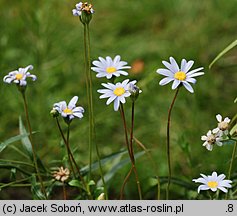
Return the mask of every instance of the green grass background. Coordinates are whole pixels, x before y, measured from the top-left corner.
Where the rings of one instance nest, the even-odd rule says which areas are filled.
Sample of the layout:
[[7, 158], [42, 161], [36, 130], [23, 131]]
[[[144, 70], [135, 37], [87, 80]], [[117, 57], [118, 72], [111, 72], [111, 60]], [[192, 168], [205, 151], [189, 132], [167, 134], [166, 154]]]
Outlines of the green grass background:
[[[107, 0], [99, 1], [93, 0], [95, 12], [90, 27], [92, 60], [101, 57], [109, 56], [113, 57], [118, 54], [131, 65], [135, 60], [143, 60], [144, 68], [139, 74], [130, 73], [129, 78], [138, 80], [138, 85], [144, 90], [136, 104], [135, 123], [135, 135], [151, 152], [158, 169], [154, 169], [148, 157], [144, 155], [137, 160], [138, 172], [140, 177], [145, 198], [155, 199], [155, 189], [151, 187], [150, 178], [158, 173], [162, 176], [167, 176], [166, 153], [165, 143], [167, 111], [174, 94], [170, 85], [162, 87], [158, 84], [162, 77], [155, 72], [158, 68], [163, 67], [161, 61], [173, 56], [180, 62], [182, 58], [191, 59], [195, 61], [194, 67], [204, 67], [205, 75], [197, 78], [197, 83], [194, 87], [195, 93], [191, 94], [183, 88], [179, 95], [172, 114], [171, 137], [172, 167], [174, 176], [189, 182], [201, 173], [209, 174], [213, 171], [227, 173], [228, 166], [232, 151], [232, 146], [215, 147], [212, 152], [208, 152], [202, 145], [200, 137], [210, 129], [216, 127], [215, 115], [219, 113], [225, 116], [233, 117], [236, 112], [236, 106], [233, 102], [236, 96], [236, 89], [237, 49], [234, 49], [226, 55], [209, 71], [208, 66], [215, 56], [231, 42], [235, 40], [237, 35], [237, 0], [203, 0], [199, 1], [187, 0], [123, 0], [111, 1]], [[71, 11], [77, 2], [73, 0], [10, 0], [0, 0], [1, 13], [0, 28], [0, 76], [1, 80], [7, 73], [20, 67], [24, 67], [30, 64], [34, 65], [33, 74], [37, 75], [38, 79], [35, 83], [30, 82], [27, 88], [27, 94], [33, 130], [39, 132], [33, 136], [37, 146], [37, 151], [44, 163], [50, 167], [53, 160], [61, 160], [64, 155], [56, 125], [49, 113], [54, 103], [63, 100], [69, 101], [74, 95], [79, 95], [79, 104], [87, 110], [83, 52], [83, 27], [78, 18], [72, 16]], [[96, 91], [106, 79], [98, 79], [93, 75], [97, 141], [102, 157], [125, 148], [122, 123], [118, 112], [114, 112], [112, 106], [105, 106], [105, 100], [99, 100], [99, 95]], [[0, 87], [0, 142], [10, 137], [18, 134], [18, 115], [24, 116], [22, 98], [14, 85], [7, 85], [1, 82]], [[74, 148], [78, 147], [76, 155], [80, 167], [88, 163], [88, 140], [87, 136], [88, 126], [88, 114], [86, 111], [83, 120], [74, 120], [72, 124], [71, 143]], [[130, 166], [126, 166], [118, 172], [108, 184], [111, 198], [118, 198], [119, 189]], [[138, 198], [134, 181], [131, 181], [126, 189], [126, 198], [131, 199]], [[172, 198], [183, 199], [188, 198], [183, 188], [172, 187]], [[1, 153], [0, 158], [20, 160], [22, 156], [15, 154], [10, 148]], [[5, 169], [1, 171], [0, 182], [9, 182], [9, 171]], [[0, 194], [1, 198], [12, 199], [17, 198], [3, 190]], [[190, 147], [191, 163], [182, 147], [186, 146]], [[128, 120], [130, 116], [130, 102], [127, 102], [125, 108]], [[29, 192], [25, 192], [26, 197], [30, 198]], [[233, 170], [237, 174], [236, 163]], [[95, 179], [98, 179], [98, 173], [95, 173]], [[20, 142], [15, 145], [20, 147]]]

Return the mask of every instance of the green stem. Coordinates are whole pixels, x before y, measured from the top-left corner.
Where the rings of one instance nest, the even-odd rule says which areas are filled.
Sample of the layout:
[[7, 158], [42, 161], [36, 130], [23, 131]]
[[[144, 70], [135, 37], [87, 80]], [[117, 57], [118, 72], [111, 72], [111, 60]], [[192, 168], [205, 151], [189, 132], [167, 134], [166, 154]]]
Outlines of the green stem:
[[24, 107], [26, 118], [27, 123], [29, 132], [29, 137], [32, 149], [33, 160], [35, 168], [38, 178], [40, 182], [41, 188], [42, 193], [44, 194], [45, 198], [47, 198], [46, 190], [45, 189], [42, 178], [41, 177], [40, 172], [38, 166], [37, 159], [34, 146], [33, 144], [32, 131], [31, 125], [30, 122], [28, 110], [28, 106], [26, 101], [25, 92], [21, 92], [23, 97], [24, 105]]
[[[229, 168], [228, 175], [228, 180], [230, 180], [231, 176], [232, 168], [235, 156], [237, 147], [237, 142], [235, 139], [234, 149], [233, 147], [232, 155]], [[226, 200], [228, 198], [228, 194], [226, 192], [226, 198], [225, 196]]]
[[90, 63], [90, 59], [88, 60], [89, 51], [88, 48], [88, 43], [87, 30], [87, 26], [88, 25], [84, 24], [84, 50], [85, 68], [86, 80], [87, 98], [88, 107], [89, 117], [89, 154], [89, 167], [88, 182], [91, 178], [92, 167], [92, 138], [93, 140], [92, 133], [92, 121], [91, 104], [90, 87], [91, 89], [90, 82], [90, 69], [89, 67]]
[[61, 127], [57, 117], [56, 118], [56, 122], [61, 135], [65, 144], [67, 151], [69, 164], [73, 173], [74, 178], [76, 178], [75, 172], [70, 158], [71, 158], [70, 151], [69, 146], [68, 148], [68, 143], [64, 135]]
[[[75, 172], [73, 168], [73, 165], [74, 164], [78, 173], [78, 175], [80, 179], [83, 184], [84, 188], [87, 190], [87, 187], [85, 182], [82, 176], [79, 168], [75, 160], [70, 148], [69, 141], [69, 132], [70, 128], [68, 124], [67, 139], [66, 139], [64, 135], [61, 127], [57, 117], [56, 118], [57, 126], [58, 126], [60, 133], [66, 146], [68, 153], [68, 157], [70, 165], [72, 168], [74, 175], [75, 179], [76, 177]], [[87, 191], [88, 193], [89, 196], [91, 194]], [[71, 163], [73, 162], [73, 164]]]
[[134, 124], [135, 108], [135, 103], [133, 100], [132, 105], [132, 111], [131, 124], [130, 139], [130, 148], [132, 159], [132, 164], [135, 169], [134, 168], [134, 172], [136, 172], [136, 175], [135, 175], [138, 191], [139, 195], [139, 199], [142, 200], [142, 193], [140, 185], [140, 183], [137, 172], [135, 165], [135, 160], [133, 146], [133, 138]]
[[[135, 161], [133, 153], [131, 150], [131, 147], [132, 143], [129, 143], [127, 131], [127, 127], [126, 122], [124, 111], [123, 104], [120, 104], [120, 112], [123, 123], [125, 136], [125, 140], [128, 151], [132, 166], [132, 169], [135, 175], [138, 191], [139, 195], [139, 199], [142, 199], [142, 196], [140, 184], [137, 171], [135, 164]], [[130, 175], [130, 171], [129, 173], [125, 179], [123, 183], [123, 187], [122, 187], [124, 190], [125, 185], [127, 182], [131, 174]], [[133, 135], [133, 127], [132, 127], [131, 131], [132, 137]], [[131, 115], [134, 115], [134, 107], [133, 108], [133, 114]], [[121, 194], [123, 194], [123, 190], [121, 190]], [[129, 140], [131, 141], [134, 139], [133, 138]], [[134, 127], [134, 122], [133, 122], [132, 124]], [[133, 120], [134, 121], [134, 116], [132, 118]]]
[[89, 114], [90, 130], [89, 128], [90, 134], [89, 132], [90, 137], [89, 148], [90, 154], [89, 173], [89, 180], [91, 176], [92, 153], [92, 143], [94, 143], [96, 150], [97, 157], [100, 171], [100, 173], [104, 189], [105, 197], [105, 199], [108, 199], [107, 187], [106, 186], [102, 167], [99, 150], [98, 145], [96, 141], [95, 124], [94, 114], [93, 97], [93, 91], [92, 74], [91, 69], [90, 50], [90, 37], [89, 24], [85, 24], [84, 26], [84, 30], [85, 50], [85, 60], [86, 64], [87, 84], [88, 89], [87, 92], [89, 100], [89, 105], [88, 103], [89, 109]]
[[171, 179], [171, 174], [172, 176], [171, 169], [171, 164], [170, 147], [170, 124], [172, 108], [173, 108], [174, 104], [178, 94], [180, 88], [179, 86], [176, 90], [174, 97], [168, 111], [167, 129], [167, 156], [168, 170], [169, 174], [168, 175], [168, 181], [166, 191], [166, 198], [168, 201], [169, 197], [169, 191]]

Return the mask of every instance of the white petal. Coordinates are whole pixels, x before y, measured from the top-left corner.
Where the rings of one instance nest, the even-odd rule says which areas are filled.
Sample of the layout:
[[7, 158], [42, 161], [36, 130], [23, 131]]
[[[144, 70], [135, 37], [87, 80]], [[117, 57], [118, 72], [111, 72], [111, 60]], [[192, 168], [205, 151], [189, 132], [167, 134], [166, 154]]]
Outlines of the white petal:
[[172, 85], [172, 88], [173, 90], [177, 88], [180, 83], [181, 83], [180, 80], [173, 79], [175, 80], [174, 81]]
[[114, 61], [114, 65], [115, 64], [119, 63], [121, 59], [120, 55], [116, 55], [113, 61]]
[[205, 68], [201, 67], [199, 68], [198, 68], [188, 72], [187, 75], [190, 75], [195, 73]]
[[78, 100], [78, 96], [74, 96], [70, 101], [68, 105], [68, 107], [69, 109], [73, 109], [75, 107]]
[[207, 140], [207, 136], [203, 135], [202, 137], [201, 135], [201, 140], [204, 141], [205, 141]]
[[222, 116], [219, 114], [217, 114], [216, 117], [217, 121], [220, 122], [222, 121]]
[[178, 72], [180, 70], [179, 67], [177, 63], [173, 57], [170, 57], [170, 61], [173, 71], [174, 72]]
[[174, 80], [175, 79], [168, 77], [166, 77], [162, 79], [159, 83], [159, 85], [163, 85], [162, 86], [167, 84]]
[[196, 83], [196, 79], [188, 77], [187, 76], [186, 81], [194, 84]]
[[173, 77], [173, 73], [171, 72], [169, 71], [171, 70], [165, 69], [158, 69], [156, 72], [159, 74], [170, 77]]
[[183, 81], [182, 83], [184, 86], [189, 92], [194, 93], [194, 91], [191, 85], [187, 82]]
[[227, 189], [221, 186], [219, 186], [218, 189], [219, 189], [225, 193], [229, 192], [228, 191]]
[[188, 72], [193, 65], [194, 63], [194, 61], [190, 60], [190, 62], [189, 60], [182, 71], [184, 72]]
[[119, 99], [117, 98], [119, 97], [117, 97], [114, 102], [114, 110], [117, 111], [118, 111], [120, 103]]
[[199, 194], [200, 190], [209, 190], [210, 188], [206, 185], [200, 185], [198, 188], [198, 192]]
[[185, 69], [185, 65], [186, 67], [187, 61], [184, 59], [182, 59], [181, 64], [181, 71], [186, 72], [184, 71]]
[[229, 123], [231, 121], [227, 116], [224, 120], [224, 122]]
[[113, 95], [107, 100], [106, 105], [108, 105], [113, 101], [114, 101], [117, 96], [115, 95]]
[[190, 74], [186, 76], [190, 77], [190, 78], [199, 76], [204, 75], [204, 72], [197, 72], [199, 73], [195, 73], [190, 75]]

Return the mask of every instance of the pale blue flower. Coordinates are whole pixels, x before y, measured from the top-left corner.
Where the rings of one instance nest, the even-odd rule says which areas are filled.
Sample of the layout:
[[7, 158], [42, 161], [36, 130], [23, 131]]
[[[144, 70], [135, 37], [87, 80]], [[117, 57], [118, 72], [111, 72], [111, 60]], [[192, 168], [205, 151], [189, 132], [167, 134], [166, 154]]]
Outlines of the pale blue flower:
[[121, 83], [119, 82], [115, 84], [109, 83], [106, 84], [104, 83], [101, 84], [107, 89], [101, 89], [96, 92], [98, 92], [102, 94], [100, 97], [101, 98], [108, 98], [107, 102], [105, 103], [108, 105], [113, 102], [114, 102], [114, 110], [117, 111], [118, 111], [120, 104], [120, 102], [124, 104], [126, 102], [125, 98], [128, 97], [130, 97], [131, 94], [129, 90], [129, 87], [131, 83], [135, 85], [136, 81], [131, 81], [130, 83], [128, 78]]
[[32, 70], [34, 66], [30, 65], [28, 66], [24, 68], [20, 68], [17, 70], [11, 72], [3, 78], [3, 80], [4, 82], [9, 84], [11, 83], [15, 83], [21, 86], [26, 86], [27, 84], [26, 78], [31, 78], [34, 82], [37, 78], [36, 76], [31, 74], [28, 70]]
[[162, 79], [159, 83], [161, 85], [165, 85], [173, 81], [172, 88], [172, 89], [176, 89], [178, 86], [183, 85], [189, 92], [193, 93], [194, 91], [191, 85], [189, 84], [191, 83], [195, 84], [197, 79], [193, 78], [204, 74], [204, 72], [199, 72], [204, 68], [202, 67], [189, 71], [195, 62], [191, 60], [189, 61], [184, 60], [186, 59], [182, 59], [181, 63], [181, 67], [179, 67], [177, 63], [173, 57], [170, 57], [170, 62], [164, 61], [161, 62], [165, 65], [166, 69], [158, 69], [156, 72], [159, 74], [166, 76], [166, 77]]
[[65, 101], [62, 101], [54, 104], [53, 109], [58, 111], [59, 115], [60, 113], [63, 118], [69, 118], [67, 119], [71, 120], [76, 117], [81, 119], [83, 117], [84, 109], [83, 107], [79, 106], [77, 108], [76, 104], [78, 100], [78, 97], [76, 96], [74, 96], [70, 101], [68, 105], [67, 104]]

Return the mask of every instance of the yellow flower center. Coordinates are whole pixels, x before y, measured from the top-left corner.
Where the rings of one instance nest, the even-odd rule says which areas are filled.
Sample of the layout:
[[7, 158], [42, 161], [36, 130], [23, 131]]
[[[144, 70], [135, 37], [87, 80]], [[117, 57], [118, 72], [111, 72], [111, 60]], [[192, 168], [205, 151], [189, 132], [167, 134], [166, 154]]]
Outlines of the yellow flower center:
[[115, 95], [120, 96], [124, 94], [125, 93], [125, 89], [123, 87], [119, 87], [115, 89], [114, 92]]
[[186, 73], [182, 71], [179, 71], [175, 73], [174, 78], [179, 80], [182, 81], [186, 79]]
[[15, 77], [17, 80], [21, 80], [23, 78], [23, 74], [19, 73], [15, 75]]
[[217, 188], [218, 184], [216, 181], [210, 181], [207, 183], [208, 187], [213, 188]]
[[63, 110], [64, 113], [69, 114], [73, 114], [72, 110], [68, 108], [67, 108]]
[[113, 73], [118, 70], [114, 67], [107, 67], [106, 70], [107, 73]]

